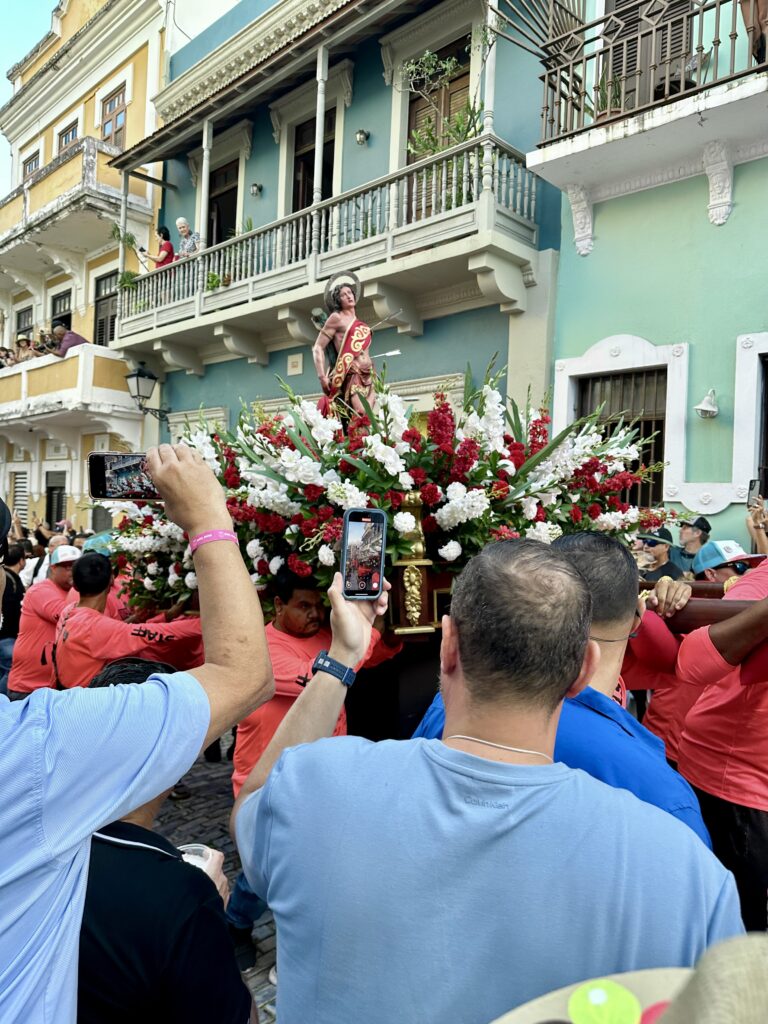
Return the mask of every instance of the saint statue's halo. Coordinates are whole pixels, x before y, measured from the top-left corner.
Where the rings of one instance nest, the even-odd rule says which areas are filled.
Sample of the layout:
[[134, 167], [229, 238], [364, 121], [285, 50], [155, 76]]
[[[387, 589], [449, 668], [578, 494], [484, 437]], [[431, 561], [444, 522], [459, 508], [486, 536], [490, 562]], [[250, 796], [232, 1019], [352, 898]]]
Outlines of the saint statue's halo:
[[356, 305], [360, 301], [362, 289], [360, 280], [354, 272], [350, 271], [342, 271], [331, 276], [326, 283], [324, 294], [324, 298], [327, 309], [330, 309], [332, 294], [335, 287], [341, 285], [348, 285], [354, 292]]

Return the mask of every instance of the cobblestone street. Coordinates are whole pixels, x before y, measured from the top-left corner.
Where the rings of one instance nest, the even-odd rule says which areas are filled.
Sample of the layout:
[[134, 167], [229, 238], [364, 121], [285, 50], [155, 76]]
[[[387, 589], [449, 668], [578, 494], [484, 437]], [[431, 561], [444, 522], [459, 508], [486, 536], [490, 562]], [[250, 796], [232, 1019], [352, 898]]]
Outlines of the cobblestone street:
[[[228, 830], [229, 816], [233, 801], [231, 782], [232, 763], [223, 756], [231, 741], [231, 736], [222, 738], [222, 762], [210, 763], [200, 757], [184, 780], [191, 793], [190, 799], [178, 801], [167, 800], [157, 821], [157, 830], [176, 846], [189, 843], [202, 843], [225, 853], [225, 868], [231, 888], [240, 870], [240, 860]], [[268, 973], [275, 963], [275, 927], [271, 915], [265, 914], [257, 923], [254, 931], [257, 953], [256, 967], [247, 973], [246, 980], [259, 1008], [260, 1021], [275, 1021], [275, 987], [269, 983]]]

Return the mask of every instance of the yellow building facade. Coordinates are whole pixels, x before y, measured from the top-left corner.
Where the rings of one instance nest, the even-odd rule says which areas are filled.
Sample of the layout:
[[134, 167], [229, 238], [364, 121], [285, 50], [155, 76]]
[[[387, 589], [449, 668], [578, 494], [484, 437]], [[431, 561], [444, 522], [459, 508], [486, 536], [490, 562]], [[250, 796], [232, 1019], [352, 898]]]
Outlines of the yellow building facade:
[[[62, 0], [53, 8], [50, 32], [7, 73], [14, 84], [14, 96], [0, 110], [0, 128], [12, 147], [12, 190], [0, 200], [0, 346], [18, 352], [20, 340], [42, 346], [57, 321], [93, 343], [72, 349], [64, 359], [46, 353], [0, 370], [0, 492], [30, 525], [34, 517], [51, 523], [66, 516], [82, 528], [108, 526], [109, 517], [89, 508], [84, 460], [92, 448], [139, 450], [156, 439], [155, 421], [146, 424], [129, 395], [124, 376], [134, 365], [111, 350], [119, 298], [120, 272], [140, 272], [139, 246], [154, 252], [160, 191], [152, 181], [162, 176], [162, 164], [149, 164], [130, 177], [124, 194], [120, 173], [109, 166], [111, 159], [153, 133], [158, 124], [151, 98], [162, 88], [170, 54], [222, 12], [201, 12], [193, 0], [177, 2], [170, 22], [164, 0]], [[122, 221], [137, 246], [128, 248], [124, 268], [119, 265], [117, 226]]]

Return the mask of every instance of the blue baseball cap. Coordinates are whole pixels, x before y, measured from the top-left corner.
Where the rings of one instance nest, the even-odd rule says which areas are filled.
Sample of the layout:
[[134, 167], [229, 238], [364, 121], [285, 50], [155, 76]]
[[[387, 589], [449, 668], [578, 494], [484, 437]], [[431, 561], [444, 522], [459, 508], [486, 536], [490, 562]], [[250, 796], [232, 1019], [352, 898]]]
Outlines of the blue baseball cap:
[[694, 573], [698, 574], [709, 568], [715, 568], [734, 563], [742, 562], [752, 565], [758, 564], [766, 556], [749, 554], [734, 540], [708, 541], [695, 556], [692, 567]]

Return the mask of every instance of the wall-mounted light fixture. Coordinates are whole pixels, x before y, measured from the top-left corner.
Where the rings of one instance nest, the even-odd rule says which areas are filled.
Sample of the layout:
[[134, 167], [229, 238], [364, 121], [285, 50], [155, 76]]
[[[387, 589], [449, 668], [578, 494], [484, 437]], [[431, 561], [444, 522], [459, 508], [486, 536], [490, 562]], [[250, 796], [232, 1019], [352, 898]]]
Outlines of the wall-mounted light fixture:
[[370, 132], [366, 130], [362, 129], [358, 129], [355, 134], [355, 138], [356, 142], [359, 146], [366, 146], [370, 137]]
[[715, 389], [709, 389], [706, 395], [700, 403], [693, 407], [698, 416], [703, 419], [715, 418], [719, 413], [719, 407], [717, 402]]
[[125, 376], [130, 395], [143, 415], [149, 414], [161, 421], [168, 422], [168, 413], [172, 410], [150, 408], [146, 404], [151, 398], [158, 380], [157, 376], [150, 370], [146, 369], [145, 364], [140, 362], [138, 368]]
[[262, 194], [263, 188], [263, 184], [259, 183], [253, 183], [250, 187], [250, 193], [253, 198], [257, 198]]

